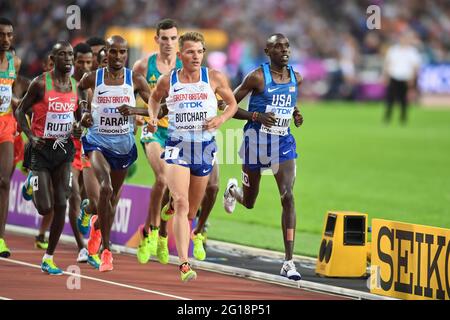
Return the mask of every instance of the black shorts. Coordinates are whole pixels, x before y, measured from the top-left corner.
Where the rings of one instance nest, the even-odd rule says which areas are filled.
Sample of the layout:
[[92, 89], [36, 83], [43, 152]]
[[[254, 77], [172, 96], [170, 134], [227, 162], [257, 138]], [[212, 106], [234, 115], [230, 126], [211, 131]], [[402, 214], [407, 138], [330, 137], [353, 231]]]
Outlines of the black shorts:
[[29, 141], [25, 144], [24, 151], [24, 157], [23, 161], [22, 166], [23, 167], [27, 169], [30, 169], [31, 163], [31, 149], [32, 147], [30, 142]]
[[[37, 149], [31, 146], [30, 148], [30, 165], [29, 169], [34, 170], [39, 170], [46, 169], [50, 171], [54, 170], [64, 163], [68, 162], [72, 163], [76, 151], [72, 139], [69, 139], [64, 143], [60, 146], [60, 145], [55, 144], [55, 140], [48, 139], [42, 149]], [[28, 157], [25, 153], [24, 158]]]

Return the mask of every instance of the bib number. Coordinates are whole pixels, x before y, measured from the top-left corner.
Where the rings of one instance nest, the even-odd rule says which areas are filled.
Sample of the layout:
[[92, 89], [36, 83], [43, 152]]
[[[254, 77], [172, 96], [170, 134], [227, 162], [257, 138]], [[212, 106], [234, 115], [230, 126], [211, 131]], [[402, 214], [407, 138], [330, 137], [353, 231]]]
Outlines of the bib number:
[[269, 105], [266, 108], [266, 113], [271, 112], [275, 114], [276, 120], [275, 124], [271, 127], [268, 127], [262, 124], [260, 131], [269, 134], [283, 136], [287, 135], [294, 108], [290, 107], [281, 107]]

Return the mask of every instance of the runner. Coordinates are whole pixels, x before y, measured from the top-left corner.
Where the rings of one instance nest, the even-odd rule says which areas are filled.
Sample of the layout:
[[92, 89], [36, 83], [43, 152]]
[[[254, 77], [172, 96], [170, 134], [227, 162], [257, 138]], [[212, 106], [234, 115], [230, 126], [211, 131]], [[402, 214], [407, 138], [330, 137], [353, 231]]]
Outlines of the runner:
[[[285, 251], [285, 259], [280, 274], [293, 280], [300, 280], [301, 276], [297, 271], [292, 259], [294, 245], [296, 222], [296, 218], [293, 189], [296, 173], [296, 142], [289, 129], [290, 119], [294, 117], [295, 124], [298, 128], [304, 121], [296, 105], [299, 94], [299, 87], [303, 79], [288, 63], [290, 54], [289, 41], [284, 35], [276, 33], [270, 36], [267, 40], [265, 51], [271, 63], [265, 63], [259, 68], [250, 73], [233, 93], [238, 103], [251, 92], [248, 111], [239, 108], [235, 116], [236, 119], [247, 120], [244, 130], [244, 140], [239, 154], [243, 160], [242, 173], [243, 189], [239, 188], [236, 179], [229, 179], [224, 196], [224, 206], [227, 213], [232, 213], [235, 208], [236, 200], [249, 209], [253, 208], [258, 194], [261, 175], [261, 171], [265, 169], [271, 169], [274, 175], [279, 189], [282, 207], [282, 226]], [[262, 152], [267, 150], [267, 154]]]
[[13, 115], [13, 107], [17, 102], [13, 95], [13, 86], [20, 68], [21, 60], [9, 51], [11, 47], [14, 35], [12, 22], [7, 19], [2, 17], [0, 19], [0, 257], [8, 258], [10, 255], [10, 251], [4, 239], [5, 227], [8, 212], [10, 184], [12, 174], [14, 170], [14, 141], [16, 133], [16, 121]]
[[[169, 260], [168, 240], [166, 222], [160, 219], [161, 206], [168, 202], [168, 196], [165, 173], [166, 163], [160, 156], [163, 152], [167, 135], [168, 118], [165, 116], [158, 121], [158, 130], [153, 134], [148, 132], [146, 122], [143, 126], [140, 141], [143, 147], [149, 163], [154, 173], [155, 179], [150, 196], [150, 203], [147, 218], [143, 228], [140, 232], [141, 239], [137, 252], [137, 258], [140, 263], [147, 263], [151, 256], [157, 256], [160, 263], [167, 264]], [[181, 68], [181, 62], [177, 57], [178, 25], [173, 19], [164, 19], [157, 23], [155, 41], [158, 45], [158, 52], [151, 55], [147, 58], [140, 59], [134, 64], [133, 71], [142, 75], [145, 77], [151, 89], [155, 87], [158, 79], [161, 75], [169, 72], [175, 68]]]
[[93, 53], [93, 57], [92, 70], [97, 70], [99, 67], [98, 57], [98, 53], [106, 46], [106, 43], [104, 39], [99, 37], [90, 37], [86, 42], [91, 48]]
[[[73, 49], [67, 41], [58, 41], [53, 47], [51, 56], [55, 65], [54, 69], [39, 76], [33, 80], [16, 113], [17, 118], [23, 131], [31, 142], [31, 169], [33, 173], [33, 201], [38, 212], [42, 215], [53, 214], [48, 247], [42, 260], [41, 271], [57, 276], [63, 273], [61, 269], [57, 267], [53, 260], [53, 255], [63, 229], [65, 220], [66, 204], [70, 194], [71, 184], [71, 163], [74, 157], [75, 151], [71, 136], [74, 127], [78, 127], [78, 123], [74, 123], [74, 116], [79, 120], [81, 116], [78, 107], [75, 80], [69, 76], [73, 65]], [[33, 111], [31, 129], [25, 115], [32, 109]]]
[[[183, 67], [161, 77], [149, 101], [149, 113], [151, 114], [148, 129], [152, 132], [156, 132], [157, 126], [157, 116], [159, 112], [161, 100], [165, 98], [167, 103], [169, 123], [168, 136], [164, 152], [164, 158], [167, 163], [166, 174], [166, 180], [173, 199], [173, 206], [175, 211], [173, 225], [175, 240], [180, 262], [181, 281], [188, 281], [196, 278], [196, 272], [192, 270], [188, 261], [188, 251], [190, 235], [188, 222], [194, 218], [204, 196], [206, 186], [215, 161], [216, 146], [214, 136], [217, 129], [227, 120], [233, 116], [237, 109], [237, 105], [226, 78], [222, 73], [201, 66], [205, 50], [203, 34], [195, 32], [187, 32], [179, 38], [179, 50], [177, 54], [182, 62]], [[216, 92], [220, 95], [228, 105], [222, 115], [217, 115], [217, 105]]]
[[[82, 138], [84, 152], [88, 155], [97, 180], [100, 186], [99, 195], [88, 194], [89, 204], [84, 210], [86, 215], [99, 214], [92, 216], [88, 249], [90, 256], [98, 253], [101, 244], [103, 244], [101, 259], [100, 271], [113, 271], [113, 258], [110, 249], [110, 233], [114, 218], [116, 205], [119, 198], [122, 185], [127, 173], [127, 168], [137, 159], [137, 151], [134, 141], [134, 117], [120, 115], [119, 106], [128, 109], [135, 107], [135, 90], [145, 100], [149, 99], [150, 92], [144, 77], [124, 67], [128, 54], [127, 41], [119, 36], [113, 36], [107, 40], [106, 48], [108, 57], [108, 67], [84, 75], [78, 86], [81, 91], [81, 97], [84, 110], [82, 121], [83, 126], [89, 128], [87, 135]], [[94, 92], [91, 106], [87, 101], [87, 88]]]

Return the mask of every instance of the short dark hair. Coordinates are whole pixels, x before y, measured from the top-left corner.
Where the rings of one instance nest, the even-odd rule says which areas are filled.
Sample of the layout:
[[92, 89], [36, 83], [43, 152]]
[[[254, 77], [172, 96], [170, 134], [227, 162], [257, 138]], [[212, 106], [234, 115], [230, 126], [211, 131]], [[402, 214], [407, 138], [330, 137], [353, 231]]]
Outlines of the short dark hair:
[[166, 19], [164, 19], [159, 22], [158, 22], [156, 30], [157, 37], [159, 35], [160, 30], [165, 30], [173, 28], [178, 28], [178, 26], [175, 20], [168, 18]]
[[4, 17], [0, 17], [0, 25], [4, 25], [11, 26], [13, 27], [13, 23], [8, 19]]
[[92, 50], [90, 46], [86, 43], [80, 42], [82, 43], [78, 43], [73, 49], [74, 49], [74, 56], [75, 60], [77, 58], [77, 54], [79, 53], [83, 54], [92, 53]]
[[90, 46], [96, 46], [100, 45], [102, 46], [106, 46], [106, 42], [103, 38], [97, 37], [91, 37], [85, 42]]

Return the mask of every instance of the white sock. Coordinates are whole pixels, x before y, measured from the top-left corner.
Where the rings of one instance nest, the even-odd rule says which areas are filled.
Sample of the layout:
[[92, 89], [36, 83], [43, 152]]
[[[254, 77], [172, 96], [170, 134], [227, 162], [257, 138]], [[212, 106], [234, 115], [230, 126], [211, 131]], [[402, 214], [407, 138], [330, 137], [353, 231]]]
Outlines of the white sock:
[[53, 259], [53, 255], [44, 254], [43, 259], [43, 260], [48, 259], [54, 260]]

